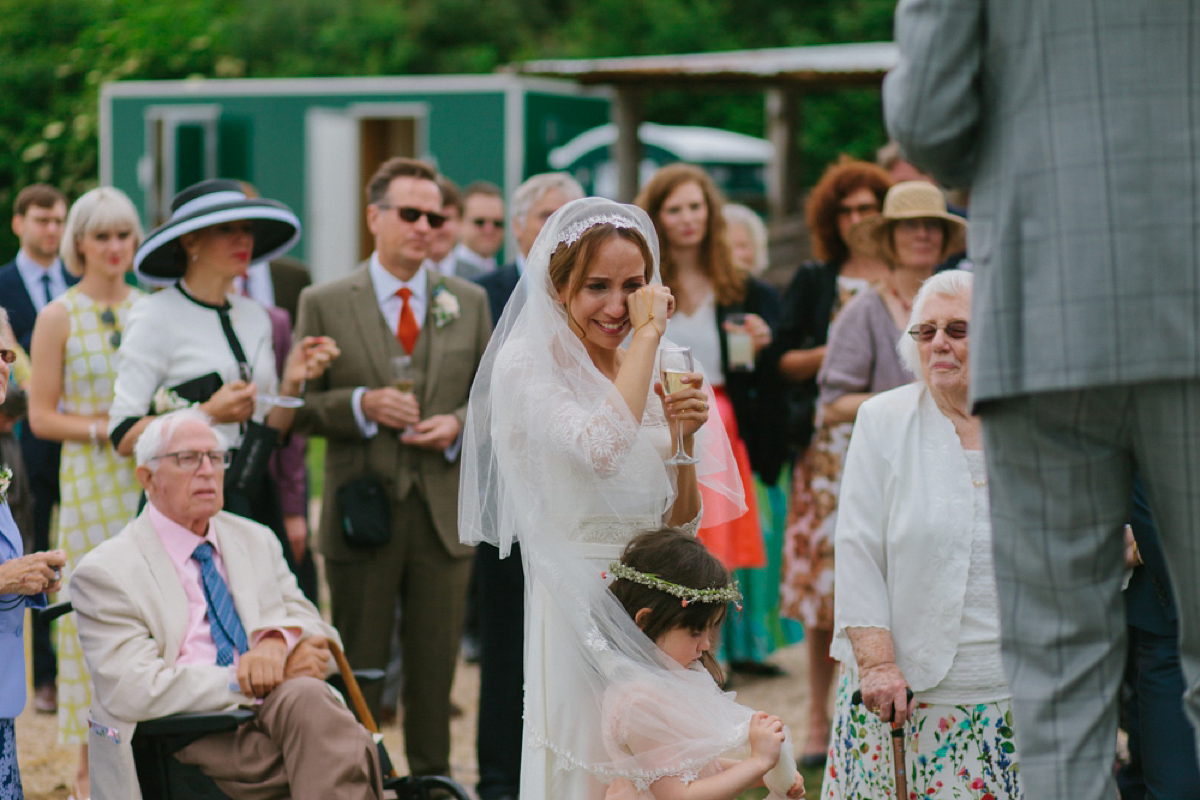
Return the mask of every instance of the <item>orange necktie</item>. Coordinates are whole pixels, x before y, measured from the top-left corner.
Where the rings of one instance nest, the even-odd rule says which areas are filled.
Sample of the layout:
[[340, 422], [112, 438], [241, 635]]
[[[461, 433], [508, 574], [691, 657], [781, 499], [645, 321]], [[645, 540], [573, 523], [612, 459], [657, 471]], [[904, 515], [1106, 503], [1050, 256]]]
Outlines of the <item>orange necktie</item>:
[[419, 334], [419, 329], [416, 319], [409, 302], [412, 291], [405, 286], [397, 291], [402, 300], [402, 304], [397, 331], [397, 340], [404, 349], [405, 353], [411, 355], [415, 347]]

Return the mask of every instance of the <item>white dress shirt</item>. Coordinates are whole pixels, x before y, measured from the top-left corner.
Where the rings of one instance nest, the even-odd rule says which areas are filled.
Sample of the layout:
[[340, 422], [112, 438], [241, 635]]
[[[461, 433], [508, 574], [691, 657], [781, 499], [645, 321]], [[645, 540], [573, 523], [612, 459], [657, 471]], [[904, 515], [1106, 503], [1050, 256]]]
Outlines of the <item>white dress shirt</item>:
[[[420, 331], [423, 324], [427, 305], [427, 264], [423, 263], [410, 280], [402, 281], [386, 270], [378, 260], [377, 252], [371, 254], [368, 269], [375, 291], [378, 306], [389, 329], [394, 332], [398, 329], [403, 300], [396, 293], [402, 288], [408, 288], [412, 293], [408, 301]], [[362, 399], [368, 387], [357, 387], [353, 396], [352, 408], [361, 433], [367, 438], [373, 437], [378, 431], [378, 423], [367, 419], [362, 408]]]
[[270, 271], [270, 265], [268, 261], [261, 261], [250, 265], [244, 277], [237, 277], [234, 281], [235, 290], [268, 307], [275, 305], [274, 289]]
[[482, 274], [493, 272], [497, 267], [497, 262], [495, 257], [484, 257], [473, 251], [464, 244], [460, 242], [450, 254], [457, 259], [474, 265], [480, 269]]

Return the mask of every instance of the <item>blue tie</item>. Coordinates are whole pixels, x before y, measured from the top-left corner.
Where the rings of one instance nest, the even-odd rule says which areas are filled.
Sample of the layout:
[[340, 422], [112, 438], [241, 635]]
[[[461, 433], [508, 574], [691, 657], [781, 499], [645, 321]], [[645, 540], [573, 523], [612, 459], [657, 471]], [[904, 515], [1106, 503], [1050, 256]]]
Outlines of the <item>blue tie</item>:
[[243, 653], [247, 651], [248, 647], [246, 636], [227, 586], [212, 560], [213, 548], [210, 542], [203, 542], [193, 551], [192, 558], [199, 562], [205, 594], [212, 636], [217, 650], [217, 666], [226, 666], [233, 663], [234, 652]]
[[53, 302], [54, 296], [52, 291], [51, 278], [48, 271], [41, 276], [41, 281], [44, 292], [45, 303]]

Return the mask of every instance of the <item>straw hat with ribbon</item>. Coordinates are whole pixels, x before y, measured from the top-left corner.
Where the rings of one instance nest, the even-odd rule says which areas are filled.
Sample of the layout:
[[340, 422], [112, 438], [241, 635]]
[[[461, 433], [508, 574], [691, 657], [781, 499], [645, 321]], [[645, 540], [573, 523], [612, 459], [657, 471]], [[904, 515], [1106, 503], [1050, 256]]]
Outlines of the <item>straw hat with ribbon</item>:
[[896, 184], [890, 188], [885, 198], [882, 211], [879, 215], [862, 220], [850, 233], [850, 237], [861, 249], [883, 258], [890, 263], [895, 263], [895, 255], [891, 236], [893, 228], [899, 221], [915, 219], [936, 219], [942, 221], [945, 231], [945, 236], [941, 258], [964, 250], [966, 246], [966, 220], [960, 216], [948, 213], [944, 196], [936, 186], [926, 181], [904, 181]]
[[169, 284], [182, 277], [186, 270], [186, 259], [178, 241], [181, 236], [210, 226], [233, 221], [248, 220], [253, 225], [254, 245], [251, 257], [252, 263], [271, 259], [283, 254], [299, 240], [301, 229], [300, 222], [292, 210], [278, 201], [260, 198], [249, 198], [238, 181], [222, 179], [212, 179], [197, 183], [177, 194], [172, 202], [172, 215], [168, 221], [150, 233], [136, 252], [134, 266], [139, 278], [149, 283], [159, 285]]

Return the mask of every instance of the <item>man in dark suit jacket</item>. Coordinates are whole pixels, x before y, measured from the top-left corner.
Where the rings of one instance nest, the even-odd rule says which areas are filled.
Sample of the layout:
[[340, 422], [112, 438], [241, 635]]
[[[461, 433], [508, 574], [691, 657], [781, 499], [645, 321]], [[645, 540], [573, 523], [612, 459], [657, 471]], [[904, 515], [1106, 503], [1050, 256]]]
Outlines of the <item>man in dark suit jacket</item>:
[[[524, 599], [524, 580], [519, 547], [515, 542], [509, 557], [501, 560], [496, 547], [486, 543], [478, 545], [474, 563], [479, 624], [481, 669], [477, 748], [480, 779], [477, 790], [481, 800], [501, 800], [518, 796], [522, 734]], [[512, 222], [519, 250], [518, 260], [475, 280], [486, 290], [494, 327], [520, 278], [520, 269], [545, 221], [563, 204], [585, 196], [581, 186], [566, 173], [548, 173], [531, 176], [515, 192], [512, 199]]]
[[[43, 184], [33, 184], [17, 194], [11, 227], [22, 244], [15, 258], [0, 268], [0, 302], [8, 312], [15, 337], [22, 348], [28, 353], [37, 312], [79, 279], [69, 273], [58, 256], [67, 210], [66, 197], [56, 188]], [[25, 468], [33, 498], [33, 542], [35, 550], [49, 550], [50, 523], [53, 507], [59, 502], [59, 464], [60, 444], [35, 438], [26, 424], [21, 430], [20, 441]], [[35, 619], [33, 626], [33, 676], [35, 688], [35, 707], [42, 712], [56, 711], [56, 663], [48, 625]]]
[[[398, 599], [402, 606], [404, 736], [409, 766], [413, 774], [449, 774], [451, 690], [459, 644], [472, 551], [459, 542], [457, 523], [459, 467], [457, 450], [471, 384], [491, 331], [485, 293], [476, 285], [425, 266], [432, 222], [440, 223], [442, 200], [432, 168], [420, 162], [396, 157], [384, 163], [368, 185], [367, 221], [375, 239], [375, 251], [367, 262], [343, 278], [305, 290], [301, 297], [297, 336], [332, 336], [342, 353], [322, 378], [308, 382], [305, 406], [297, 412], [296, 428], [327, 437], [323, 507], [318, 539], [331, 592], [333, 621], [343, 636], [351, 662], [371, 669], [386, 666]], [[347, 539], [357, 528], [341, 489], [361, 487], [365, 478], [390, 517], [389, 542], [365, 547]], [[393, 387], [392, 360], [408, 354], [414, 379], [410, 392]], [[368, 702], [378, 709], [380, 686], [366, 690]]]

